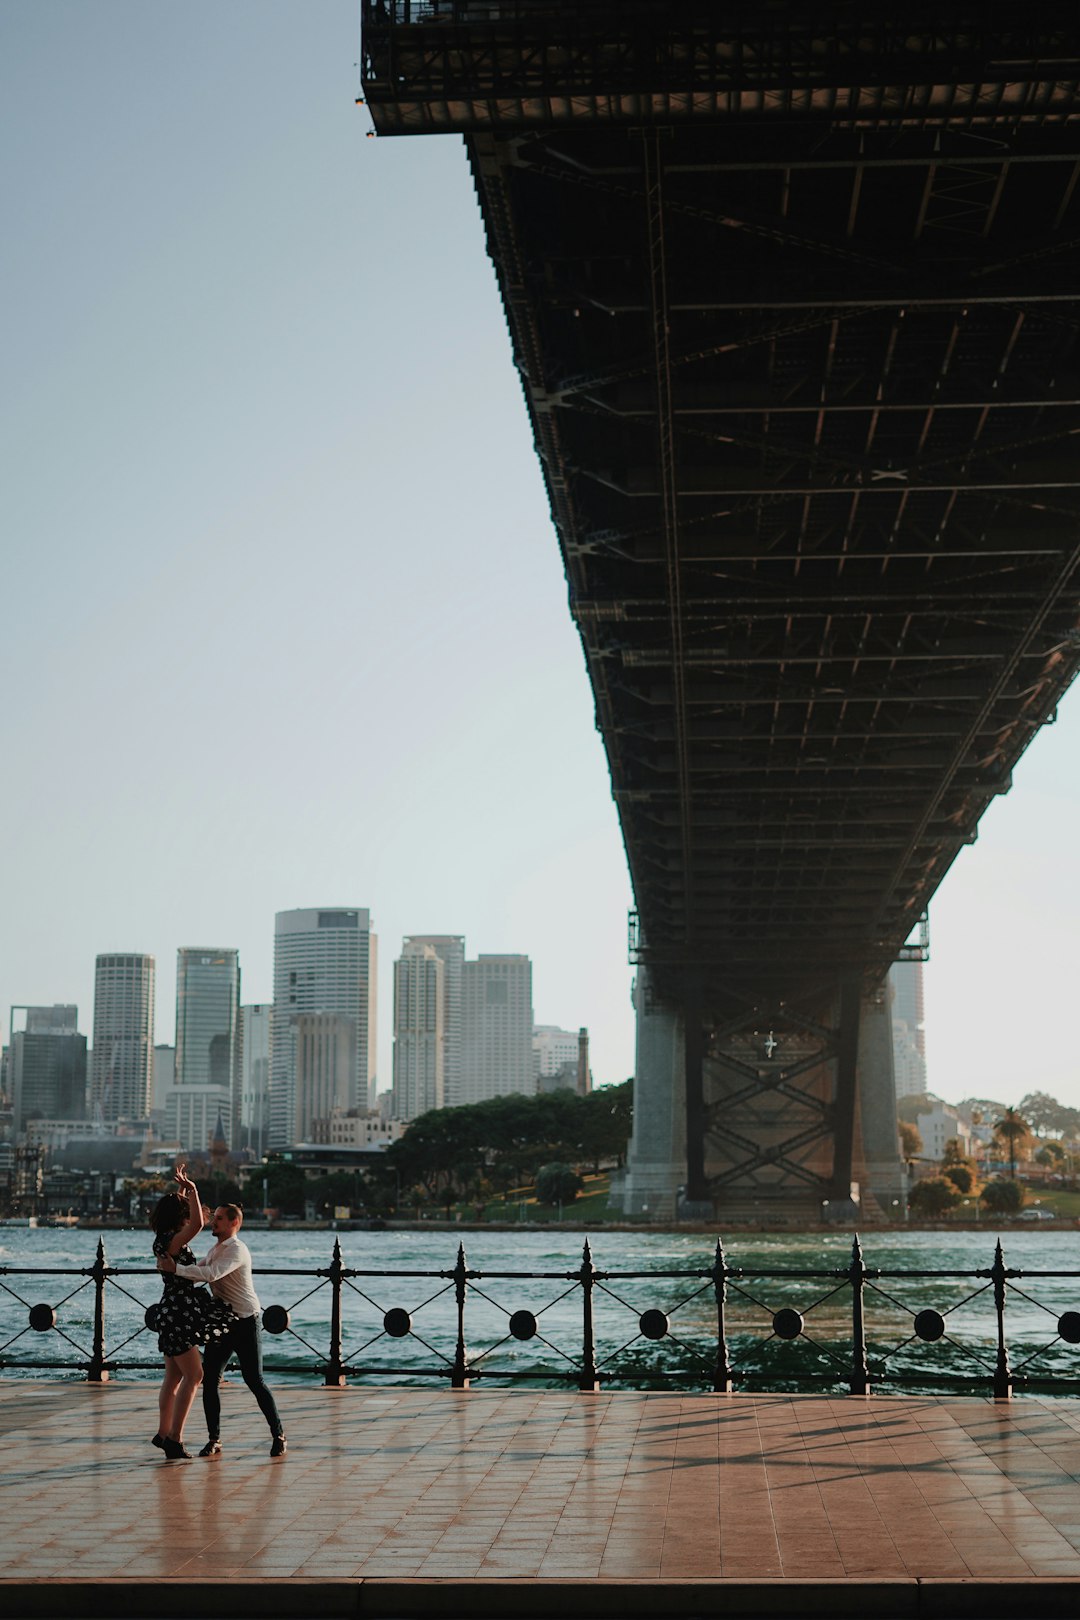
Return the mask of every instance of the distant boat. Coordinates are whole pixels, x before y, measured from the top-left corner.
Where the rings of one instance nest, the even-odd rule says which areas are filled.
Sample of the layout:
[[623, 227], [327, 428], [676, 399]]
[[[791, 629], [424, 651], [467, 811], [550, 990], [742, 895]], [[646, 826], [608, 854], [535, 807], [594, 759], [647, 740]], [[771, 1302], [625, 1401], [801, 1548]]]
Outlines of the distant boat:
[[30, 1216], [28, 1217], [6, 1217], [0, 1218], [0, 1226], [5, 1227], [20, 1227], [37, 1228], [39, 1224], [37, 1216]]

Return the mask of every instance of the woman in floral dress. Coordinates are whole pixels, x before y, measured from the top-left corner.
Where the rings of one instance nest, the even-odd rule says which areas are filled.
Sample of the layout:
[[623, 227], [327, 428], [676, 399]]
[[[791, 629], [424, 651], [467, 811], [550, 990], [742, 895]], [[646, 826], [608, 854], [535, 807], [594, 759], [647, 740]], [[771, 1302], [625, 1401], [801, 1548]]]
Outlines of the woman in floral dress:
[[[158, 1345], [165, 1359], [165, 1372], [159, 1396], [159, 1428], [153, 1440], [169, 1461], [190, 1456], [183, 1444], [184, 1426], [202, 1379], [202, 1362], [198, 1346], [228, 1333], [236, 1318], [230, 1306], [189, 1280], [171, 1273], [163, 1275], [163, 1295], [157, 1309]], [[204, 1227], [200, 1197], [183, 1164], [176, 1167], [177, 1190], [162, 1196], [151, 1217], [154, 1256], [168, 1255], [186, 1266], [196, 1261], [188, 1245]]]

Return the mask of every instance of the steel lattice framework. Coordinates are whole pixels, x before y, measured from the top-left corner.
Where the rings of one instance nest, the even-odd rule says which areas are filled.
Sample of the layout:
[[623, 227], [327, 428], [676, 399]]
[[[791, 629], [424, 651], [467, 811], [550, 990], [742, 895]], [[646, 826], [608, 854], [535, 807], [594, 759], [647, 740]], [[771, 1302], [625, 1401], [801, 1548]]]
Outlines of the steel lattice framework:
[[[769, 4], [373, 4], [365, 4], [365, 90], [379, 132], [464, 131], [565, 561], [572, 610], [583, 640], [635, 888], [642, 950], [659, 993], [730, 1020], [843, 985], [879, 982], [1038, 727], [1049, 721], [1080, 663], [1080, 194], [1080, 12], [1061, 6], [938, 5], [900, 23], [873, 6]], [[816, 1131], [851, 1135], [851, 1095], [844, 1126], [827, 1107]]]

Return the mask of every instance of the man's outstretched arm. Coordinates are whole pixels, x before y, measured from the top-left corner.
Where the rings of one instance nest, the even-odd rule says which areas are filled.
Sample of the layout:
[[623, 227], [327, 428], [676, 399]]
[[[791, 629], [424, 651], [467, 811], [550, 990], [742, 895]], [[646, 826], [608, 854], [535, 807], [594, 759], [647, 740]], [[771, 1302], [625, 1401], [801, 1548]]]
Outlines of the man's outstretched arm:
[[239, 1268], [243, 1260], [238, 1246], [232, 1239], [217, 1246], [217, 1251], [203, 1263], [191, 1265], [176, 1265], [175, 1269], [177, 1274], [185, 1278], [213, 1283]]

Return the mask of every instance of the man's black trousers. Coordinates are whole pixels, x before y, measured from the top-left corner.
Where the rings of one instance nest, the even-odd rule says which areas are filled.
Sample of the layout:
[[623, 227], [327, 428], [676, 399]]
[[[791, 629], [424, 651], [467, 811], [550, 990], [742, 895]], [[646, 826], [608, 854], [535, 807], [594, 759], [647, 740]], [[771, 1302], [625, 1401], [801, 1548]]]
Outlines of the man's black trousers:
[[220, 1381], [224, 1368], [232, 1355], [236, 1355], [244, 1382], [254, 1395], [274, 1436], [282, 1435], [283, 1428], [273, 1397], [263, 1378], [261, 1332], [261, 1325], [257, 1315], [239, 1319], [228, 1334], [206, 1346], [203, 1364], [203, 1403], [209, 1439], [220, 1438]]

